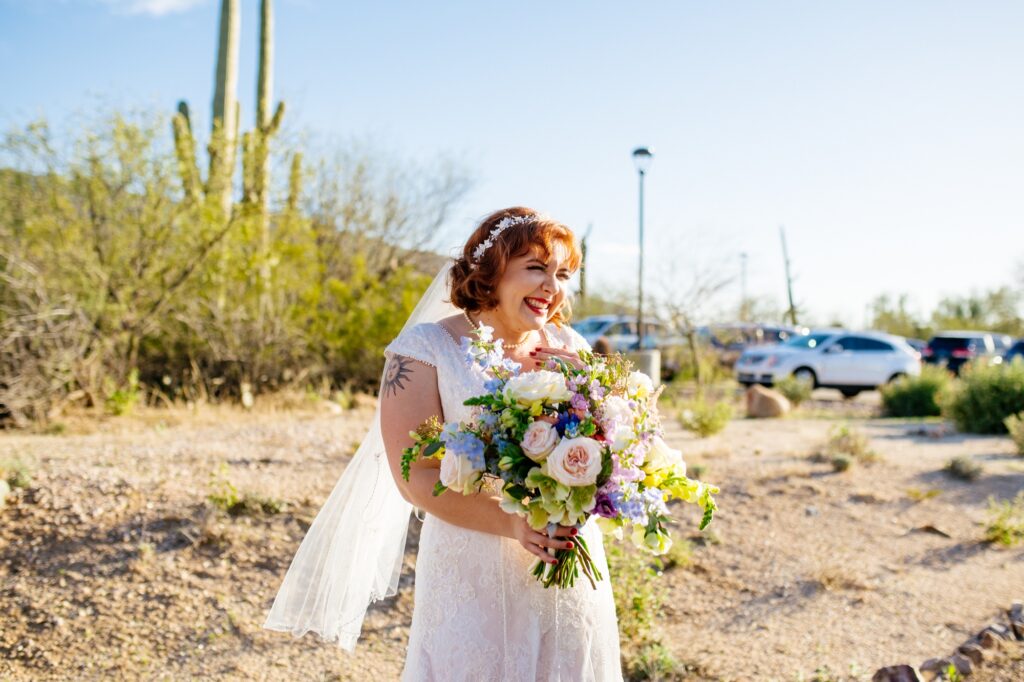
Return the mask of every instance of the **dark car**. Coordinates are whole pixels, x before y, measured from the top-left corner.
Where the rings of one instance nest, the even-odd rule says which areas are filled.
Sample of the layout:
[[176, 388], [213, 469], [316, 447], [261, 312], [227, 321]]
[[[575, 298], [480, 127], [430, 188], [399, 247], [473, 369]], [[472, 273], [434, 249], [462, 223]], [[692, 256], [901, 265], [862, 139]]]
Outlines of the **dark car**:
[[933, 364], [946, 367], [957, 375], [966, 362], [980, 358], [995, 358], [1000, 357], [996, 351], [996, 342], [992, 333], [980, 331], [952, 331], [941, 332], [933, 337], [922, 352], [922, 361], [929, 364]]
[[1022, 339], [1013, 344], [1006, 352], [1003, 356], [1003, 362], [1006, 364], [1010, 364], [1016, 360], [1024, 363], [1024, 339]]

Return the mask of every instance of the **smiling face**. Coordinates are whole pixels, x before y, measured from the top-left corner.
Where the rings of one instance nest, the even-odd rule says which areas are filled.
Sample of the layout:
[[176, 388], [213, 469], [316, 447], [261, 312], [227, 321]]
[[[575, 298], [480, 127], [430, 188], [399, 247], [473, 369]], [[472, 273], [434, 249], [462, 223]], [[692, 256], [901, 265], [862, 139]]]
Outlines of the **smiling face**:
[[568, 250], [561, 244], [556, 242], [548, 255], [542, 247], [534, 246], [525, 254], [509, 259], [504, 273], [497, 285], [496, 291], [497, 305], [493, 311], [510, 332], [522, 332], [541, 329], [561, 307], [565, 300], [567, 283], [571, 275]]

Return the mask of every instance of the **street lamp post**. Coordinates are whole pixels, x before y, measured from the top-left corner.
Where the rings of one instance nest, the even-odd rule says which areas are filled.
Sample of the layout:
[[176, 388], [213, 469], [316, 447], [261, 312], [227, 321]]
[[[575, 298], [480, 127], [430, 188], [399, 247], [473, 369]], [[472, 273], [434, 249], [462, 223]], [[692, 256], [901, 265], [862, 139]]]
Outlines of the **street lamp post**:
[[644, 232], [644, 181], [646, 172], [650, 165], [654, 155], [647, 147], [638, 147], [632, 153], [633, 161], [638, 172], [639, 186], [639, 208], [638, 212], [639, 234], [638, 300], [637, 317], [638, 351], [644, 350], [643, 301]]

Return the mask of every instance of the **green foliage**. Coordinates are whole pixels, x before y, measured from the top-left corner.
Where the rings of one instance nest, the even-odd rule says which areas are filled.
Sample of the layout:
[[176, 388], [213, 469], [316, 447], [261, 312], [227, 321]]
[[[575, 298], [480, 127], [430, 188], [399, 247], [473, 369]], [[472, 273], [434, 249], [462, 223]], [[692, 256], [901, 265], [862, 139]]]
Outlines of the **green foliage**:
[[733, 416], [733, 408], [731, 404], [723, 400], [719, 401], [711, 401], [702, 396], [700, 396], [682, 408], [679, 415], [680, 423], [684, 429], [695, 433], [702, 438], [716, 434], [723, 430]]
[[938, 496], [942, 493], [942, 489], [933, 489], [923, 490], [916, 488], [907, 488], [906, 493], [907, 497], [912, 501], [916, 503], [928, 500]]
[[[109, 413], [115, 416], [122, 416], [130, 413], [138, 402], [141, 396], [138, 378], [138, 370], [133, 368], [130, 372], [126, 383], [122, 386], [115, 389], [109, 390], [106, 400], [106, 408]], [[108, 381], [108, 385], [112, 382]]]
[[1004, 420], [1004, 424], [1011, 438], [1015, 444], [1018, 454], [1024, 455], [1024, 412], [1009, 416]]
[[934, 329], [931, 325], [921, 321], [914, 314], [909, 311], [909, 296], [902, 293], [895, 302], [891, 298], [888, 294], [883, 294], [871, 301], [871, 328], [892, 334], [911, 338], [928, 339], [932, 334]]
[[852, 466], [853, 460], [851, 457], [845, 454], [835, 454], [830, 461], [834, 471], [839, 472], [843, 472], [848, 470]]
[[840, 424], [832, 428], [829, 433], [829, 439], [819, 450], [810, 456], [811, 461], [830, 464], [835, 472], [844, 472], [851, 468], [854, 463], [870, 465], [880, 460], [880, 455], [871, 448], [870, 441], [864, 433], [845, 424]]
[[996, 543], [1008, 546], [1015, 546], [1024, 540], [1024, 491], [1018, 493], [1012, 501], [1006, 500], [999, 502], [992, 498], [989, 499], [988, 522], [985, 532], [985, 540], [992, 543]]
[[31, 477], [29, 467], [18, 458], [5, 458], [0, 460], [0, 479], [6, 482], [10, 489], [23, 489], [31, 486]]
[[657, 617], [664, 603], [665, 592], [657, 584], [663, 564], [646, 553], [638, 550], [629, 542], [613, 541], [609, 538], [606, 547], [619, 627], [624, 671], [629, 679], [655, 679], [677, 672], [678, 664], [663, 645], [656, 627]]
[[944, 467], [944, 471], [956, 479], [967, 481], [974, 481], [980, 477], [983, 471], [982, 466], [967, 456], [958, 456], [949, 460]]
[[232, 516], [241, 516], [272, 515], [280, 513], [284, 508], [284, 503], [280, 500], [251, 493], [240, 494], [238, 489], [229, 479], [227, 465], [223, 464], [217, 473], [211, 474], [210, 489], [207, 499], [213, 506]]
[[949, 395], [943, 406], [944, 413], [953, 420], [959, 430], [965, 432], [994, 434], [1005, 433], [1007, 429], [1004, 419], [1024, 411], [1024, 362], [1005, 365], [995, 364], [968, 363], [961, 372], [959, 384]]
[[810, 382], [800, 380], [791, 375], [789, 375], [778, 380], [773, 383], [773, 388], [778, 391], [785, 397], [795, 406], [810, 398], [813, 392], [813, 386]]
[[953, 378], [945, 369], [934, 365], [924, 364], [920, 376], [904, 376], [880, 389], [884, 410], [889, 417], [920, 417], [941, 415], [941, 403], [953, 384]]
[[[442, 259], [428, 251], [437, 230], [468, 184], [451, 165], [421, 170], [368, 151], [340, 149], [336, 159], [303, 170], [298, 151], [266, 147], [265, 134], [256, 143], [250, 177], [245, 194], [225, 208], [211, 180], [201, 178], [186, 106], [175, 117], [172, 145], [165, 116], [106, 114], [67, 136], [56, 135], [44, 121], [5, 134], [0, 149], [0, 399], [17, 410], [16, 423], [45, 418], [50, 407], [72, 394], [115, 413], [127, 413], [142, 395], [189, 401], [238, 399], [247, 384], [254, 395], [274, 389], [313, 386], [328, 396], [334, 388], [351, 391], [375, 388], [383, 367], [383, 348], [399, 331]], [[259, 163], [270, 149], [272, 164], [292, 162], [286, 199], [274, 202]], [[28, 387], [28, 395], [11, 396], [10, 386]]]

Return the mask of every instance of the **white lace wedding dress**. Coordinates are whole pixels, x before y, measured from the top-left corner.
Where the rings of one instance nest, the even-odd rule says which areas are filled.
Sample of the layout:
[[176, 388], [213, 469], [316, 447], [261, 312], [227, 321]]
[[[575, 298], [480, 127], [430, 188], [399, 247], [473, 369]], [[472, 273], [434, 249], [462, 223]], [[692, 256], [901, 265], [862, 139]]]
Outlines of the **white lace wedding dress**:
[[[582, 574], [573, 589], [543, 588], [530, 573], [536, 559], [515, 540], [458, 527], [427, 514], [420, 536], [415, 578], [415, 603], [403, 681], [503, 680], [508, 682], [622, 680], [618, 631], [601, 532], [592, 520], [580, 530], [603, 577], [595, 591]], [[484, 373], [477, 367], [471, 367], [456, 340], [438, 323], [423, 323], [410, 328], [389, 345], [386, 352], [419, 360], [436, 368], [444, 421], [468, 420], [471, 408], [462, 405], [466, 398], [484, 393]], [[561, 329], [548, 325], [544, 331], [551, 346], [574, 349], [587, 343], [569, 327]]]

